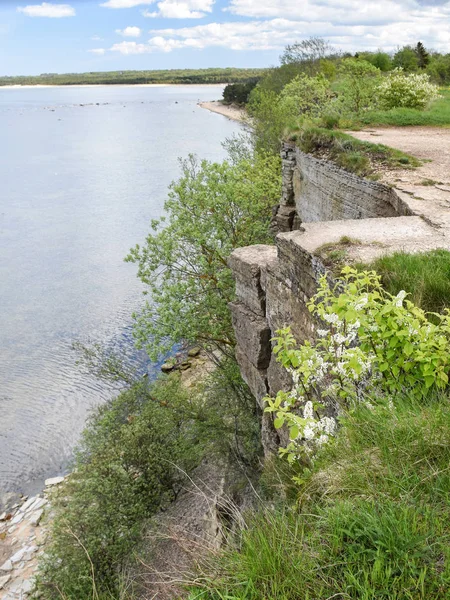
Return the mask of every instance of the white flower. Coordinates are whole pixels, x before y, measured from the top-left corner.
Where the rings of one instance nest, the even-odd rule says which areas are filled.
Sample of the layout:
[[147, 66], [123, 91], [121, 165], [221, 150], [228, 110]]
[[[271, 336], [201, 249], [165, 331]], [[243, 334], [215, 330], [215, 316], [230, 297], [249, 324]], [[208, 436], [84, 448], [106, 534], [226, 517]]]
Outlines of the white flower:
[[304, 409], [304, 418], [307, 419], [312, 419], [314, 418], [313, 403], [310, 401], [309, 401], [305, 404]]
[[314, 428], [313, 424], [307, 424], [304, 429], [303, 434], [303, 435], [306, 440], [312, 440], [315, 436], [315, 426]]
[[402, 307], [403, 303], [403, 301], [405, 298], [407, 294], [404, 290], [401, 290], [397, 295], [395, 299], [395, 306], [398, 307]]
[[339, 322], [339, 318], [337, 314], [333, 313], [331, 314], [325, 314], [323, 315], [323, 319], [327, 322], [331, 324], [336, 324]]
[[333, 336], [333, 339], [336, 343], [340, 345], [344, 343], [347, 339], [345, 336], [340, 333], [338, 333]]
[[324, 416], [319, 422], [318, 425], [320, 430], [324, 431], [325, 434], [332, 435], [334, 434], [336, 427], [336, 422], [334, 418]]
[[355, 310], [358, 311], [362, 309], [368, 302], [368, 298], [366, 297], [364, 297], [360, 299], [359, 303], [355, 305]]
[[329, 436], [323, 434], [318, 438], [317, 443], [320, 446], [322, 446], [329, 442]]
[[319, 336], [320, 337], [324, 337], [328, 335], [328, 330], [322, 329], [318, 329], [317, 332]]

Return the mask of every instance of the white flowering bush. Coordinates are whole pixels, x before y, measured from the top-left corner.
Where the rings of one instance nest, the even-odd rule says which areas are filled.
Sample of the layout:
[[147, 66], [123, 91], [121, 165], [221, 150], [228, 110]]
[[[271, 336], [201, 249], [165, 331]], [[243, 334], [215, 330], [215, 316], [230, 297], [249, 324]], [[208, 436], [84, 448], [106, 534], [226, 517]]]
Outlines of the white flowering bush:
[[386, 109], [390, 109], [399, 107], [423, 109], [433, 100], [439, 97], [439, 87], [431, 83], [428, 75], [424, 73], [416, 73], [406, 74], [401, 68], [397, 68], [388, 74], [377, 87], [376, 92], [380, 107]]
[[317, 293], [308, 304], [308, 308], [321, 325], [317, 332], [317, 339], [314, 344], [307, 341], [298, 347], [288, 327], [277, 332], [274, 350], [278, 361], [290, 372], [294, 387], [288, 392], [280, 391], [275, 398], [266, 397], [266, 412], [275, 413], [275, 428], [287, 425], [291, 442], [281, 451], [291, 463], [305, 453], [311, 455], [336, 433], [339, 414], [363, 402], [371, 409], [376, 402], [384, 402], [392, 409], [399, 394], [407, 394], [421, 399], [433, 388], [445, 388], [449, 381], [450, 359], [450, 313], [435, 314], [431, 322], [426, 313], [407, 299], [407, 293], [403, 291], [394, 297], [382, 288], [379, 277], [374, 271], [358, 272], [350, 267], [345, 267], [339, 280], [331, 287], [326, 277], [322, 277]]

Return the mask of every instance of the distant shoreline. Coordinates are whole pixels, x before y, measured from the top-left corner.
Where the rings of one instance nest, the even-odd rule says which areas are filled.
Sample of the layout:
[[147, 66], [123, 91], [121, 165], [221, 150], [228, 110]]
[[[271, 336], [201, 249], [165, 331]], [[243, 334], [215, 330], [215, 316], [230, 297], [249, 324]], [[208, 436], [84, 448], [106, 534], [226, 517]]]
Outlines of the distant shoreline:
[[242, 123], [246, 121], [247, 115], [245, 109], [236, 106], [223, 104], [221, 101], [206, 101], [204, 102], [199, 102], [198, 105], [200, 107], [208, 110], [215, 113], [220, 114], [234, 121]]
[[80, 88], [103, 87], [178, 87], [182, 86], [195, 87], [223, 87], [226, 83], [214, 83], [210, 84], [204, 83], [197, 83], [193, 84], [183, 83], [152, 83], [148, 84], [117, 83], [113, 84], [57, 84], [53, 85], [49, 84], [29, 84], [1, 85], [0, 89], [21, 89], [44, 88]]

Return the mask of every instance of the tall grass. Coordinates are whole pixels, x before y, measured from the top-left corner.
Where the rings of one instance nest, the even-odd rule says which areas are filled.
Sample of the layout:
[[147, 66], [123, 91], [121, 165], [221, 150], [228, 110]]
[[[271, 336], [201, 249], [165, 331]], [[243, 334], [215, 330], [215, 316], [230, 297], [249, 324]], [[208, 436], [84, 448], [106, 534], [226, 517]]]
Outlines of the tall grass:
[[393, 169], [400, 168], [416, 167], [421, 163], [417, 159], [401, 151], [382, 145], [359, 140], [341, 131], [328, 129], [304, 122], [300, 127], [292, 128], [289, 134], [289, 139], [295, 142], [304, 152], [332, 160], [341, 167], [360, 176], [372, 176], [380, 167]]
[[417, 305], [427, 311], [434, 312], [442, 312], [445, 308], [450, 307], [450, 251], [439, 249], [427, 252], [412, 254], [399, 252], [379, 258], [369, 265], [358, 265], [362, 269], [374, 269], [381, 275], [384, 288], [392, 294], [396, 294], [403, 289], [410, 294], [410, 299]]
[[332, 598], [362, 600], [442, 600], [450, 598], [450, 405], [448, 397], [434, 397], [421, 405], [404, 398], [393, 411], [388, 404], [374, 411], [362, 409], [344, 420], [340, 436], [334, 445], [324, 450], [310, 472], [306, 472], [297, 507], [264, 508], [248, 517], [247, 524], [233, 544], [203, 568], [201, 584], [192, 590], [190, 598], [242, 600], [315, 600]]

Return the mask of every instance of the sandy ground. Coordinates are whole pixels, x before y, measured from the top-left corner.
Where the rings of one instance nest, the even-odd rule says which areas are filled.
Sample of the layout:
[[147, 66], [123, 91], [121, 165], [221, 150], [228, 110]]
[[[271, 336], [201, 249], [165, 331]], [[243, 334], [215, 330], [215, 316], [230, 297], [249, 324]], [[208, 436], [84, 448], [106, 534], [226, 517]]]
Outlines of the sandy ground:
[[[402, 172], [399, 177], [415, 184], [426, 179], [432, 180], [438, 183], [445, 184], [450, 182], [450, 128], [426, 127], [392, 127], [388, 128], [377, 128], [348, 133], [359, 139], [375, 143], [380, 143], [403, 151], [425, 161], [422, 166], [415, 170]], [[390, 180], [393, 174], [388, 174]]]
[[231, 106], [225, 105], [220, 101], [209, 101], [207, 102], [201, 102], [197, 105], [201, 107], [208, 110], [222, 115], [232, 120], [239, 122], [245, 122], [247, 119], [247, 115], [246, 110], [235, 106]]

